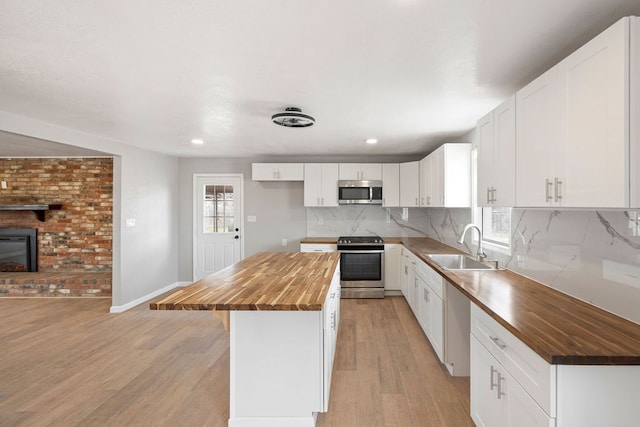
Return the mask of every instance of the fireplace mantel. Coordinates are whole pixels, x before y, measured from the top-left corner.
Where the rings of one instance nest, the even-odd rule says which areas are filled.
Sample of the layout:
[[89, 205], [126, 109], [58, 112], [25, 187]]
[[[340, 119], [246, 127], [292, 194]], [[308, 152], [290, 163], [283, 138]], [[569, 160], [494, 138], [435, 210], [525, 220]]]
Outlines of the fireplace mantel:
[[61, 204], [0, 204], [0, 210], [25, 211], [29, 210], [34, 212], [36, 216], [39, 221], [44, 222], [45, 220], [45, 212], [49, 210], [60, 210], [62, 206]]

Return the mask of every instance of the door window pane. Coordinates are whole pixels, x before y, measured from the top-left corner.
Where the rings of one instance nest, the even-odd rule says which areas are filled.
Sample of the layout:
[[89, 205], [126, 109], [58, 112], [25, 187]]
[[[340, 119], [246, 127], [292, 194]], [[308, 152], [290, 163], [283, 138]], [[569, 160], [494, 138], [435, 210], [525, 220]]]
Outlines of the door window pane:
[[228, 233], [233, 232], [234, 222], [233, 223], [234, 207], [234, 195], [233, 186], [215, 185], [204, 185], [203, 215], [203, 233], [207, 234], [220, 233]]

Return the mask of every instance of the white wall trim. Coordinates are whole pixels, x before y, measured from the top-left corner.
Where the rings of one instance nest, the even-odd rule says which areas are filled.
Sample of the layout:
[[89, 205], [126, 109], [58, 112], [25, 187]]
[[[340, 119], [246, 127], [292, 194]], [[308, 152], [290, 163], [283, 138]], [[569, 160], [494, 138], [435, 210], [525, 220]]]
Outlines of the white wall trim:
[[123, 305], [119, 306], [111, 306], [110, 313], [121, 313], [128, 310], [157, 296], [174, 289], [178, 287], [182, 287], [187, 285], [192, 282], [182, 282], [178, 281], [166, 286], [163, 288], [152, 292]]

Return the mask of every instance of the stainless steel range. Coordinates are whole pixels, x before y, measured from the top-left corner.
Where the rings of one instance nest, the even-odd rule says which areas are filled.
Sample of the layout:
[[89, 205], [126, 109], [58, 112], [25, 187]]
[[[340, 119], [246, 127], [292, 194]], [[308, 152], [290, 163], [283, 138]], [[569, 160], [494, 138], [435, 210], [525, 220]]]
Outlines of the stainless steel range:
[[384, 240], [378, 236], [343, 236], [338, 239], [337, 248], [341, 255], [340, 260], [341, 298], [384, 298]]

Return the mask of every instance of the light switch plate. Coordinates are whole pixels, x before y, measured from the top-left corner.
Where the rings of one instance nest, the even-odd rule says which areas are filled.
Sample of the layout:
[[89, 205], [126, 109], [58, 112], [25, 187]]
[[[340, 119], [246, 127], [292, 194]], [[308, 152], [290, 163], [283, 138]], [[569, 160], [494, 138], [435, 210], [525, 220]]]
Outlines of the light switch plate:
[[135, 218], [128, 218], [127, 220], [126, 218], [125, 225], [127, 227], [134, 227], [136, 226], [136, 222]]
[[1, 181], [1, 188], [3, 189], [7, 189], [7, 182], [5, 181]]

